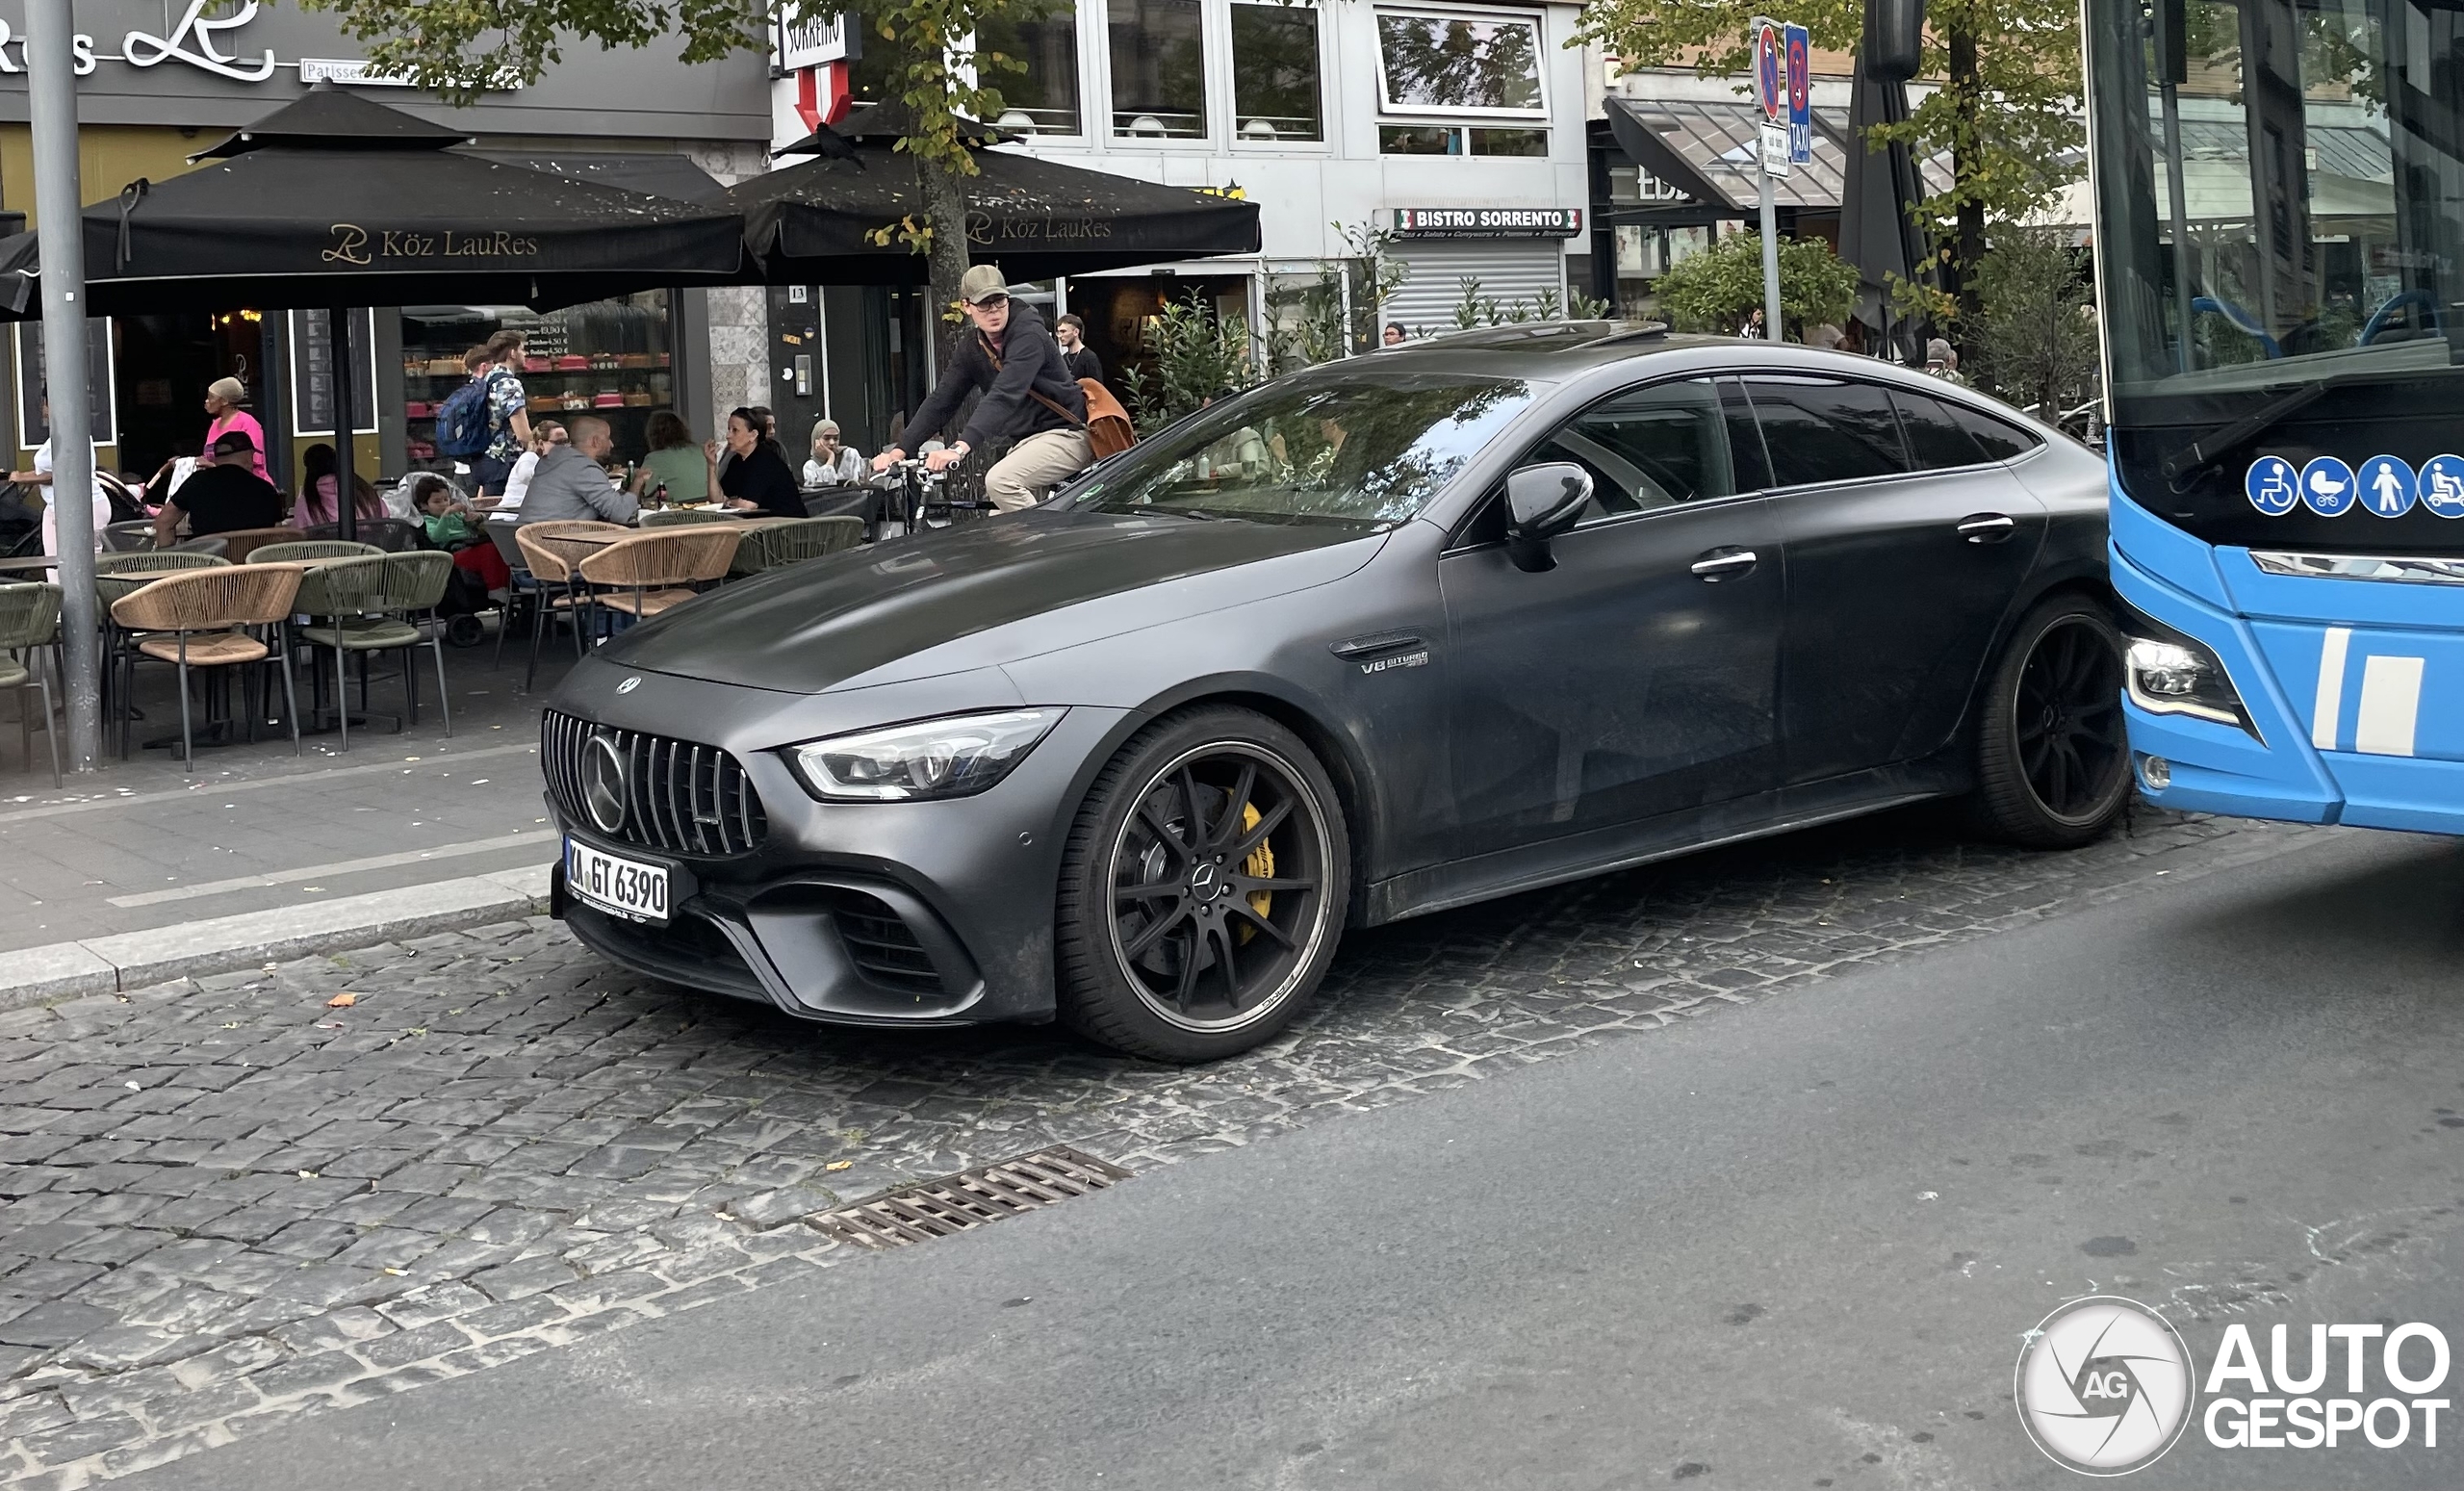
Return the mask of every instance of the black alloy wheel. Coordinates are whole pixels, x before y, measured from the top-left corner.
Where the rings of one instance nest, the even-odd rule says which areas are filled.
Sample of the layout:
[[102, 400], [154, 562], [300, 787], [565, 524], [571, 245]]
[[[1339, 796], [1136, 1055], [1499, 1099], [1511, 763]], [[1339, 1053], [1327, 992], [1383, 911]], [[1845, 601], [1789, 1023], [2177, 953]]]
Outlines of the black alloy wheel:
[[1210, 708], [1162, 721], [1134, 739], [1103, 773], [1081, 813], [1065, 854], [1058, 918], [1064, 1017], [1097, 1041], [1137, 1054], [1173, 1061], [1204, 1061], [1254, 1046], [1287, 1024], [1322, 978], [1340, 934], [1348, 892], [1348, 844], [1330, 783], [1304, 745], [1275, 722], [1244, 709]]
[[2123, 642], [2103, 608], [2086, 597], [2066, 594], [2042, 602], [2018, 626], [1990, 682], [1980, 720], [1977, 808], [1987, 827], [2001, 836], [2031, 847], [2075, 847], [2102, 835], [2123, 810], [2130, 790], [2127, 739], [2120, 699], [2123, 685]]

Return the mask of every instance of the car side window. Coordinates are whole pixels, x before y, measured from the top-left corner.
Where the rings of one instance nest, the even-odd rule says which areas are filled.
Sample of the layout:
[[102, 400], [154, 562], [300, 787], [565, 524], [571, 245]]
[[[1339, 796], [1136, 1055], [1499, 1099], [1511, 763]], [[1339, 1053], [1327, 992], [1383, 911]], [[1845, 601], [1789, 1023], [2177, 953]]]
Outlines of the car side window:
[[1775, 485], [1785, 488], [1903, 474], [1910, 468], [1888, 395], [1877, 386], [1825, 378], [1789, 375], [1760, 375], [1744, 379], [1768, 451]]
[[1960, 424], [1984, 450], [1989, 460], [1999, 461], [2013, 458], [2035, 449], [2041, 443], [2036, 436], [2018, 427], [1952, 400], [1944, 400], [1945, 406]]
[[1525, 464], [1568, 460], [1583, 467], [1593, 477], [1594, 497], [1582, 524], [1732, 494], [1739, 490], [1731, 456], [1728, 418], [1712, 379], [1700, 378], [1656, 383], [1610, 397], [1570, 420], [1527, 455]]
[[1978, 443], [1937, 399], [1928, 395], [1893, 388], [1888, 395], [1896, 407], [1916, 469], [1930, 471], [1980, 465], [1988, 459]]

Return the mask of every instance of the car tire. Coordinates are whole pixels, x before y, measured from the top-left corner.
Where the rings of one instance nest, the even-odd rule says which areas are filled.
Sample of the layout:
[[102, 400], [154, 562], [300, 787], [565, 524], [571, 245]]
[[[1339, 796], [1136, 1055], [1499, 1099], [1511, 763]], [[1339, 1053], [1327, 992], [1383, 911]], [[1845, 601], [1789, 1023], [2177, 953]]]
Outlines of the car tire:
[[2085, 594], [2062, 593], [2039, 603], [2016, 626], [1986, 684], [1976, 739], [1976, 784], [1968, 805], [1976, 826], [1992, 836], [2032, 848], [2074, 848], [2100, 838], [2124, 810], [2132, 787], [2121, 707], [2123, 643], [2106, 608]]
[[1213, 705], [1167, 716], [1134, 735], [1099, 774], [1076, 816], [1065, 848], [1056, 912], [1059, 1014], [1067, 1024], [1095, 1041], [1134, 1055], [1174, 1063], [1207, 1062], [1251, 1048], [1283, 1030], [1316, 990], [1341, 938], [1348, 898], [1349, 848], [1346, 822], [1330, 780], [1311, 750], [1289, 729], [1250, 709]]

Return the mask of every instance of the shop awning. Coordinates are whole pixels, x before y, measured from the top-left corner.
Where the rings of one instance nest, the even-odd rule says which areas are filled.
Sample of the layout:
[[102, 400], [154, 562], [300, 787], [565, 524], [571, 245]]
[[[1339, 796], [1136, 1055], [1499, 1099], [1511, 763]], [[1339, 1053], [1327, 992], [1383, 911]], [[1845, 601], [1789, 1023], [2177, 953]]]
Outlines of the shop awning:
[[718, 206], [726, 188], [686, 156], [672, 154], [603, 154], [584, 152], [533, 152], [475, 151], [479, 156], [504, 164], [581, 181], [592, 181], [625, 190], [707, 206]]
[[[970, 256], [1020, 280], [1258, 251], [1261, 241], [1255, 203], [1070, 166], [988, 145], [974, 153], [980, 172], [963, 183]], [[898, 122], [876, 108], [802, 144], [805, 150], [828, 152], [729, 188], [722, 200], [744, 215], [748, 244], [769, 283], [908, 284], [927, 281], [927, 259], [902, 244], [875, 244], [869, 236], [921, 209], [911, 158], [894, 151]]]
[[[1606, 100], [1613, 135], [1621, 149], [1656, 178], [1710, 207], [1737, 217], [1754, 213], [1759, 199], [1755, 154], [1759, 113], [1749, 100], [1732, 104], [1687, 100], [1654, 100], [1613, 95]], [[1774, 182], [1774, 199], [1779, 206], [1824, 212], [1837, 210], [1844, 196], [1849, 121], [1847, 109], [1815, 107], [1810, 161]], [[1948, 161], [1939, 158], [1918, 163], [1928, 193], [1945, 190], [1950, 183]], [[1611, 219], [1665, 217], [1666, 209], [1619, 210]]]
[[[463, 301], [554, 307], [661, 286], [741, 282], [742, 219], [729, 210], [651, 194], [582, 176], [526, 168], [455, 149], [465, 136], [321, 83], [305, 96], [201, 153], [199, 169], [159, 183], [141, 180], [82, 213], [90, 315], [247, 308], [269, 309]], [[0, 320], [38, 315], [38, 251], [34, 234], [0, 241]]]

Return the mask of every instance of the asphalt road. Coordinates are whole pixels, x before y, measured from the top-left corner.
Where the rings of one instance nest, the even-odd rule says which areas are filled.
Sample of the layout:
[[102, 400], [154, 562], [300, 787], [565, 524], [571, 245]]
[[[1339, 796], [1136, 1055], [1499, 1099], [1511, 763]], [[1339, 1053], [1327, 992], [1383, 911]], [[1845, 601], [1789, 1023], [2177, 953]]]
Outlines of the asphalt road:
[[[1137, 1177], [1110, 1193], [197, 1453], [124, 1483], [153, 1487], [1983, 1487], [2080, 1485], [2025, 1440], [2010, 1401], [2022, 1334], [2064, 1299], [2105, 1291], [2169, 1306], [2202, 1365], [2236, 1320], [2266, 1349], [2270, 1324], [2427, 1320], [2464, 1348], [2458, 1245], [2464, 1188], [2464, 844], [2394, 836], [2323, 835], [2291, 854], [1783, 996], [1727, 1015]], [[2427, 1487], [2464, 1483], [2451, 1415], [2436, 1449], [2213, 1450], [2195, 1428], [2133, 1487]]]

